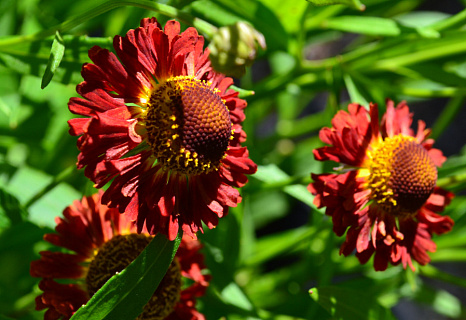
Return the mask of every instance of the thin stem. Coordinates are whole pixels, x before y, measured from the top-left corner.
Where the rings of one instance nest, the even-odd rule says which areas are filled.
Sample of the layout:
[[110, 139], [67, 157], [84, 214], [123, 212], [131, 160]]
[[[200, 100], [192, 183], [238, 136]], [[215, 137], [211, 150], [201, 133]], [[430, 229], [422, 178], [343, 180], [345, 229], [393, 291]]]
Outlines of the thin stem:
[[63, 33], [77, 26], [102, 14], [113, 9], [124, 6], [133, 6], [154, 11], [166, 16], [176, 18], [182, 22], [195, 27], [208, 39], [211, 39], [217, 28], [204, 20], [194, 17], [187, 13], [170, 6], [146, 0], [125, 0], [121, 1], [117, 0], [111, 0], [98, 5], [82, 13], [74, 16], [60, 24], [34, 34], [21, 36], [9, 37], [0, 39], [0, 47], [9, 46], [26, 42], [30, 42], [54, 35], [57, 30]]
[[[438, 138], [456, 117], [460, 112], [465, 100], [465, 95], [456, 95], [451, 98], [446, 106], [443, 110], [432, 128], [432, 132], [431, 137], [433, 139], [438, 139]], [[461, 89], [457, 89], [458, 91]]]
[[425, 276], [434, 279], [439, 280], [456, 285], [463, 286], [461, 287], [466, 287], [466, 279], [454, 276], [438, 269], [431, 265], [427, 265], [419, 268], [420, 269], [420, 273]]
[[[304, 47], [306, 38], [306, 28], [302, 27], [298, 32], [297, 38], [296, 53], [296, 57], [298, 61], [299, 65], [300, 64], [304, 61], [303, 52]], [[304, 27], [305, 21], [309, 13], [312, 9], [312, 4], [308, 3], [306, 8], [300, 19], [300, 25]]]
[[68, 167], [60, 173], [47, 185], [35, 195], [24, 205], [24, 209], [26, 210], [30, 207], [37, 201], [59, 184], [66, 180], [67, 179], [75, 172], [76, 167], [77, 166], [73, 165]]
[[444, 30], [453, 28], [457, 26], [461, 26], [460, 27], [464, 25], [466, 21], [466, 9], [453, 16], [438, 22], [429, 27], [438, 31], [442, 31]]
[[447, 97], [458, 96], [459, 93], [462, 98], [462, 94], [466, 94], [466, 89], [460, 88], [447, 87], [436, 89], [417, 88], [401, 87], [396, 87], [398, 88], [393, 88], [393, 92], [400, 94], [423, 98], [443, 97]]
[[416, 63], [452, 55], [457, 54], [464, 53], [466, 50], [466, 42], [457, 41], [453, 41], [449, 43], [440, 43], [436, 46], [426, 47], [420, 50], [385, 59], [383, 59], [373, 62], [372, 66], [372, 70], [390, 70], [397, 67], [409, 65]]
[[306, 175], [307, 176], [298, 176], [290, 177], [287, 179], [278, 182], [270, 183], [264, 183], [262, 187], [264, 189], [262, 190], [267, 190], [280, 189], [293, 184], [309, 184], [310, 182], [310, 177]]

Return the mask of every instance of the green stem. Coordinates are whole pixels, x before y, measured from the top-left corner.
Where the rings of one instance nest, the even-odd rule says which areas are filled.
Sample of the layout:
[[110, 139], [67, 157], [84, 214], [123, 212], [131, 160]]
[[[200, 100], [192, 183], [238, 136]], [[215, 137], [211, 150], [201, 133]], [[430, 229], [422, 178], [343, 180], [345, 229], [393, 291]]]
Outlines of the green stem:
[[[457, 116], [461, 110], [462, 107], [465, 100], [465, 95], [456, 95], [451, 98], [446, 106], [437, 119], [433, 127], [432, 126], [432, 131], [431, 138], [436, 140], [444, 131]], [[466, 91], [463, 88], [462, 91]], [[456, 89], [459, 91], [460, 89]], [[450, 88], [453, 89], [455, 88]]]
[[306, 175], [307, 176], [298, 176], [290, 177], [287, 179], [278, 182], [272, 183], [264, 183], [262, 187], [263, 190], [269, 190], [280, 189], [293, 184], [309, 184], [310, 182], [310, 177]]
[[76, 165], [73, 165], [68, 167], [60, 173], [47, 185], [35, 195], [26, 203], [25, 202], [24, 209], [26, 210], [30, 207], [37, 201], [59, 184], [64, 181], [68, 178], [74, 173], [76, 169]]
[[442, 97], [451, 97], [460, 95], [461, 98], [463, 94], [466, 94], [466, 89], [460, 88], [447, 87], [436, 89], [416, 88], [400, 87], [391, 89], [394, 93], [406, 95], [423, 98]]
[[459, 26], [457, 27], [462, 27], [466, 22], [466, 9], [453, 16], [438, 22], [429, 27], [438, 31], [442, 31], [444, 30], [453, 28]]
[[38, 40], [50, 36], [54, 35], [57, 30], [63, 33], [73, 28], [106, 12], [119, 7], [126, 6], [133, 6], [157, 12], [168, 17], [176, 18], [182, 22], [193, 26], [199, 30], [207, 39], [211, 39], [217, 28], [204, 20], [194, 17], [187, 13], [170, 6], [146, 0], [110, 0], [74, 16], [62, 23], [50, 28], [31, 35], [18, 36], [0, 39], [0, 47], [9, 46], [16, 44]]
[[459, 174], [457, 175], [451, 176], [439, 179], [438, 178], [437, 185], [438, 187], [447, 188], [449, 189], [453, 186], [466, 182], [466, 174]]
[[169, 17], [176, 18], [182, 22], [189, 25], [193, 26], [197, 29], [209, 40], [213, 37], [214, 34], [217, 30], [217, 28], [208, 22], [193, 16], [186, 12], [181, 11], [171, 6], [166, 5], [146, 0], [128, 0], [118, 1], [110, 0], [110, 3], [117, 2], [115, 3], [120, 3], [120, 6], [129, 5], [149, 10], [155, 11], [159, 13]]
[[456, 285], [458, 285], [466, 288], [466, 279], [459, 277], [454, 276], [445, 272], [441, 271], [433, 266], [431, 265], [427, 265], [419, 268], [420, 269], [420, 273], [425, 276], [434, 279], [439, 280]]
[[466, 50], [466, 42], [455, 41], [455, 42], [440, 44], [440, 42], [438, 46], [427, 48], [398, 56], [380, 60], [376, 61], [372, 64], [372, 70], [390, 70], [397, 67], [409, 65], [425, 61], [439, 58], [456, 54], [464, 53]]
[[[296, 53], [296, 57], [300, 65], [304, 61], [303, 52], [304, 47], [306, 39], [306, 30], [308, 29], [302, 28], [298, 31], [297, 38]], [[312, 7], [310, 3], [308, 3], [306, 8], [300, 19], [300, 25], [303, 26], [308, 15], [311, 11]]]
[[407, 36], [390, 39], [385, 39], [384, 41], [376, 42], [369, 43], [365, 45], [359, 47], [342, 55], [321, 60], [309, 61], [304, 61], [303, 66], [304, 70], [308, 72], [325, 69], [331, 68], [339, 64], [346, 64], [352, 61], [364, 60], [365, 57], [371, 58], [378, 52], [384, 52], [385, 49], [388, 49], [400, 44], [402, 44], [414, 39], [417, 37], [414, 33]]
[[274, 94], [276, 94], [287, 85], [295, 80], [296, 76], [295, 74], [295, 70], [292, 70], [286, 74], [277, 76], [269, 77], [265, 80], [255, 85], [254, 90], [256, 95], [251, 96], [248, 100], [249, 104], [253, 101], [263, 99], [261, 98], [269, 97]]
[[332, 6], [328, 6], [321, 9], [318, 13], [313, 15], [309, 17], [309, 22], [305, 19], [303, 26], [303, 30], [309, 30], [319, 28], [322, 22], [325, 20], [338, 14], [346, 8], [343, 6], [334, 5]]

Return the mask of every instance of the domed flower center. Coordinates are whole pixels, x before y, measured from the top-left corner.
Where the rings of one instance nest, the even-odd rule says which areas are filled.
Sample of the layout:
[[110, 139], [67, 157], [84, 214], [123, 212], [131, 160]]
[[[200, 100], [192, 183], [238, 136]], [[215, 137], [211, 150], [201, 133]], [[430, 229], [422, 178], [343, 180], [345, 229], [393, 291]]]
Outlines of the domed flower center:
[[419, 210], [429, 197], [435, 186], [437, 179], [437, 172], [435, 164], [424, 147], [416, 142], [415, 138], [401, 135], [387, 138], [376, 147], [376, 149], [369, 154], [369, 159], [368, 166], [370, 171], [368, 179], [368, 186], [372, 192], [371, 197], [383, 211], [401, 218], [405, 218], [413, 215]]
[[[94, 295], [115, 273], [120, 272], [132, 262], [142, 251], [153, 238], [142, 234], [117, 235], [102, 246], [95, 257], [90, 264], [86, 279], [87, 290], [90, 296]], [[137, 319], [142, 320], [161, 320], [166, 318], [174, 309], [180, 298], [182, 281], [181, 276], [181, 269], [176, 257], [169, 267], [164, 277], [158, 287], [149, 301], [145, 306], [142, 313]]]
[[162, 164], [166, 169], [185, 174], [197, 174], [206, 173], [219, 168], [220, 162], [225, 156], [232, 134], [232, 126], [228, 110], [217, 91], [211, 89], [207, 83], [190, 76], [180, 76], [171, 78], [158, 85], [151, 95], [145, 120], [149, 143], [158, 162]]

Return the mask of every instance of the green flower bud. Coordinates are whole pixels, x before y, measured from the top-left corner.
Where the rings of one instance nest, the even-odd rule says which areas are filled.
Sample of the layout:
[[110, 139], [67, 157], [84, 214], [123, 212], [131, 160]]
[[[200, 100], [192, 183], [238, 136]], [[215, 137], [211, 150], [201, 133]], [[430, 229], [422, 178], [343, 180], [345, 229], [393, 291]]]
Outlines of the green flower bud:
[[215, 70], [229, 76], [240, 77], [245, 73], [245, 67], [250, 66], [255, 59], [257, 54], [258, 44], [262, 49], [266, 49], [266, 45], [264, 36], [248, 23], [240, 21], [232, 25], [222, 27], [215, 33], [209, 46], [210, 52], [210, 59]]

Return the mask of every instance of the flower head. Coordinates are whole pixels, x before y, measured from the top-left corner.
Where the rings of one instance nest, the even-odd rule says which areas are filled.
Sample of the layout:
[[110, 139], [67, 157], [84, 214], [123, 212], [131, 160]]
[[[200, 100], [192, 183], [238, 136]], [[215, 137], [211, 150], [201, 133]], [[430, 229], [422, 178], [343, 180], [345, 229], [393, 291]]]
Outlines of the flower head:
[[374, 253], [374, 269], [385, 270], [389, 263], [396, 265], [401, 262], [405, 269], [408, 265], [414, 270], [412, 259], [423, 265], [431, 261], [426, 251], [435, 252], [436, 246], [431, 238], [433, 233], [440, 234], [450, 231], [454, 223], [450, 217], [437, 215], [451, 202], [453, 194], [436, 186], [437, 178], [437, 168], [446, 160], [441, 151], [432, 147], [434, 141], [427, 138], [430, 133], [423, 121], [418, 121], [418, 129], [416, 133], [411, 129], [412, 116], [407, 105], [403, 102], [394, 107], [393, 101], [388, 101], [386, 113], [379, 124], [377, 106], [371, 103], [369, 112], [358, 104], [350, 104], [347, 112], [341, 111], [332, 119], [332, 128], [321, 129], [320, 137], [323, 142], [330, 145], [314, 150], [314, 157], [320, 161], [331, 160], [341, 164], [338, 174], [311, 174], [313, 181], [307, 189], [316, 196], [314, 202], [319, 208], [326, 207], [326, 214], [332, 217], [334, 232], [341, 237], [346, 231], [346, 239], [339, 252], [347, 256], [355, 250], [360, 263], [366, 263]]
[[[46, 320], [69, 319], [108, 280], [117, 272], [121, 271], [134, 260], [150, 241], [153, 237], [146, 232], [138, 234], [134, 225], [126, 215], [120, 215], [117, 209], [112, 209], [101, 203], [102, 192], [75, 202], [64, 210], [64, 218], [57, 218], [56, 233], [44, 235], [45, 240], [59, 247], [67, 249], [73, 253], [42, 251], [40, 260], [32, 261], [30, 271], [32, 276], [42, 278], [38, 287], [44, 292], [36, 300], [36, 310], [47, 309], [45, 316]], [[210, 276], [203, 273], [204, 266], [203, 255], [198, 251], [201, 247], [198, 241], [184, 236], [174, 259], [154, 294], [144, 308], [138, 319], [167, 319], [171, 320], [192, 319], [206, 319], [195, 309], [195, 298], [203, 295], [209, 283]], [[186, 288], [182, 287], [183, 277], [193, 284]]]
[[175, 21], [168, 21], [163, 30], [155, 18], [141, 20], [141, 27], [129, 31], [125, 37], [115, 36], [114, 45], [117, 55], [96, 46], [90, 49], [89, 56], [94, 63], [83, 64], [82, 73], [84, 81], [76, 87], [82, 98], [70, 98], [69, 111], [86, 117], [69, 120], [70, 134], [79, 136], [78, 147], [81, 152], [78, 157], [78, 168], [85, 168], [85, 174], [99, 188], [111, 182], [102, 199], [103, 203], [127, 213], [137, 225], [138, 233], [145, 227], [151, 234], [164, 233], [173, 241], [180, 225], [185, 233], [195, 238], [197, 231], [202, 230], [202, 223], [213, 229], [218, 223], [218, 219], [228, 213], [228, 208], [236, 206], [241, 200], [237, 187], [241, 187], [247, 183], [246, 174], [253, 174], [258, 167], [248, 158], [248, 150], [240, 145], [247, 138], [241, 126], [246, 102], [238, 97], [238, 92], [229, 88], [233, 80], [212, 70], [210, 65], [208, 49], [203, 49], [204, 41], [194, 28], [189, 28], [180, 34], [180, 24]]

